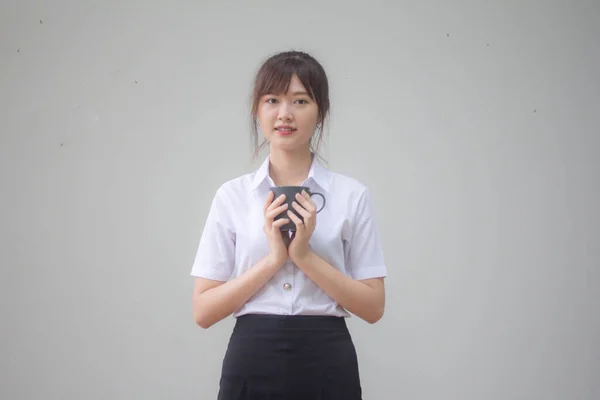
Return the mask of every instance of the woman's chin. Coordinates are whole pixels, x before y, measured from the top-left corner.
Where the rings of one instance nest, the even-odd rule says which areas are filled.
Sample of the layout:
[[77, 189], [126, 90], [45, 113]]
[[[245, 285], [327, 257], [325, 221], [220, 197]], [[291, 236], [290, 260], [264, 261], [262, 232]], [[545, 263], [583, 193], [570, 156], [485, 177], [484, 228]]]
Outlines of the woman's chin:
[[309, 148], [309, 141], [303, 140], [299, 140], [300, 138], [296, 137], [295, 139], [293, 135], [280, 138], [282, 137], [277, 137], [271, 138], [270, 142], [270, 146], [271, 150], [277, 150], [284, 151], [288, 152], [301, 150]]

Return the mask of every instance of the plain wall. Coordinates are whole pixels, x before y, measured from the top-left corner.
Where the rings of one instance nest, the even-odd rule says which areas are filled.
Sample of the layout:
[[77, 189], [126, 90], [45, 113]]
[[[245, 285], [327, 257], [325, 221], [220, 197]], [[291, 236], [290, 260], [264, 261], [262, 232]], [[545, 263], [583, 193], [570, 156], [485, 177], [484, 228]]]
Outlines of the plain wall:
[[332, 110], [324, 155], [330, 169], [358, 178], [371, 189], [389, 270], [386, 316], [374, 326], [352, 317], [349, 323], [358, 350], [365, 399], [590, 399], [600, 399], [600, 161], [600, 4], [596, 1], [411, 1], [386, 2], [318, 1], [288, 2], [56, 1], [1, 1], [0, 6], [0, 279], [1, 350], [0, 399], [215, 399], [223, 354], [234, 322], [230, 318], [205, 331], [193, 324], [191, 305], [193, 279], [188, 276], [213, 194], [221, 182], [252, 170], [262, 159], [251, 161], [248, 102], [253, 75], [262, 61], [274, 52], [291, 49], [307, 50], [321, 61], [330, 77]]

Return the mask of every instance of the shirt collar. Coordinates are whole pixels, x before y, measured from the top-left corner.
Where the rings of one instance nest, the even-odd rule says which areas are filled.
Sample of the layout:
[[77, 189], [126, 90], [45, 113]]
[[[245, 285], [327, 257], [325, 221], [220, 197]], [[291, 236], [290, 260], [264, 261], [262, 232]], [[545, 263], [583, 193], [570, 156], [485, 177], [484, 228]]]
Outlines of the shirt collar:
[[[312, 163], [306, 181], [312, 180], [323, 189], [327, 191], [329, 190], [332, 178], [332, 173], [322, 165], [317, 159], [316, 155], [313, 155]], [[262, 183], [266, 180], [268, 180], [270, 185], [273, 183], [269, 175], [270, 156], [267, 156], [259, 168], [255, 172], [252, 183], [251, 188], [253, 191]]]

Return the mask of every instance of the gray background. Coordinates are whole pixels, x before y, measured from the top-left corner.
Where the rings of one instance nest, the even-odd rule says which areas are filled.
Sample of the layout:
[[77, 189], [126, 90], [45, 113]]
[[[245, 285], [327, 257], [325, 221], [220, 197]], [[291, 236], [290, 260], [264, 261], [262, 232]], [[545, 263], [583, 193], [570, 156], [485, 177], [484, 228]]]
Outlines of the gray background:
[[249, 157], [248, 99], [253, 74], [263, 59], [274, 52], [291, 48], [309, 51], [321, 61], [330, 76], [333, 108], [325, 155], [331, 169], [353, 176], [371, 187], [389, 270], [386, 316], [373, 327], [355, 318], [349, 322], [359, 352], [365, 399], [600, 399], [599, 225], [600, 5], [597, 1], [527, 1], [327, 2], [15, 1], [3, 0], [0, 6], [0, 301], [1, 324], [0, 399], [214, 399], [222, 357], [233, 323], [231, 318], [204, 332], [194, 324], [191, 311], [192, 279], [189, 274], [210, 201], [218, 185], [259, 165]]

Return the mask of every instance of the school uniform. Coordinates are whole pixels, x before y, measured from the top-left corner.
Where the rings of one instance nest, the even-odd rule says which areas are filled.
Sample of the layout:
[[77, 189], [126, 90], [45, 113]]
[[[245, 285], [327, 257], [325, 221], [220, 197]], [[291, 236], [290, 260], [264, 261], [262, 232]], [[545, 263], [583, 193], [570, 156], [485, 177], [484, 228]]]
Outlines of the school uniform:
[[[359, 372], [354, 344], [346, 326], [346, 320], [350, 315], [288, 259], [282, 268], [243, 306], [233, 314], [236, 322], [223, 362], [218, 400], [278, 399], [327, 400], [333, 399], [357, 400], [362, 398]], [[264, 205], [271, 186], [275, 186], [269, 175], [269, 156], [257, 170], [231, 180], [220, 186], [213, 199], [199, 244], [191, 276], [223, 281], [235, 278], [264, 258], [270, 252], [264, 230]], [[316, 227], [309, 241], [310, 249], [338, 270], [357, 280], [386, 277], [387, 273], [368, 189], [357, 180], [328, 170], [314, 156], [308, 176], [302, 185], [314, 192], [322, 193], [326, 199], [325, 207], [318, 213]], [[319, 209], [321, 199], [316, 196], [313, 199]]]

